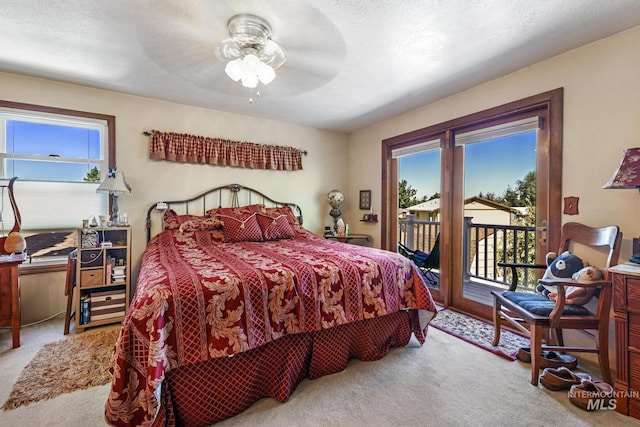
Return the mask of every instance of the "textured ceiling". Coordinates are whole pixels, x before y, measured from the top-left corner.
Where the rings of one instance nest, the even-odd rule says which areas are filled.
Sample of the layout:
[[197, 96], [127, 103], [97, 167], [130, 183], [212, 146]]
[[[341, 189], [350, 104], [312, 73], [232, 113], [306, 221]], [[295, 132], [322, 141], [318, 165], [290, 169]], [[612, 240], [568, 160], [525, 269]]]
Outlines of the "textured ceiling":
[[[56, 0], [3, 0], [0, 4], [0, 70], [14, 72], [235, 113], [348, 132], [353, 131], [577, 47], [640, 24], [640, 0], [336, 0]], [[272, 83], [260, 89], [261, 97], [249, 103], [249, 90], [225, 77], [223, 64], [214, 57], [214, 46], [227, 37], [227, 19], [238, 13], [253, 13], [269, 21], [273, 30], [273, 38], [287, 50], [288, 58]]]

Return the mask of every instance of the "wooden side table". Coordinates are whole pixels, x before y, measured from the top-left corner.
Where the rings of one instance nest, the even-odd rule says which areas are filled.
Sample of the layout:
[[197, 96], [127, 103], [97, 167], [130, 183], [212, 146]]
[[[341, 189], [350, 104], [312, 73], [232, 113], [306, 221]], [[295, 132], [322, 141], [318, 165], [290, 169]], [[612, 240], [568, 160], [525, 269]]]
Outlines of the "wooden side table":
[[6, 326], [10, 325], [12, 330], [13, 349], [20, 346], [20, 274], [19, 269], [21, 263], [25, 261], [26, 257], [26, 253], [21, 254], [5, 255], [0, 255], [0, 326]]
[[339, 241], [343, 243], [349, 243], [356, 240], [363, 240], [367, 242], [369, 241], [369, 235], [361, 234], [350, 234], [347, 236], [327, 235], [323, 236], [327, 239], [335, 240]]

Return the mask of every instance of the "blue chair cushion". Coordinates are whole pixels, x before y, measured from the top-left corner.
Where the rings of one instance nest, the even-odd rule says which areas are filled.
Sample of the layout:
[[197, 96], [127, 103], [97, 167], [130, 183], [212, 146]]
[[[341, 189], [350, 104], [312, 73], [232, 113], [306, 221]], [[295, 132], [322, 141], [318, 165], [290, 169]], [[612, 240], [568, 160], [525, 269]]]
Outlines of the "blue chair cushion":
[[[546, 297], [540, 294], [536, 293], [512, 291], [504, 291], [502, 296], [528, 311], [541, 316], [548, 316], [555, 307], [555, 302], [551, 301]], [[563, 315], [577, 315], [586, 316], [592, 314], [584, 306], [578, 305], [570, 305], [566, 304], [564, 308]]]

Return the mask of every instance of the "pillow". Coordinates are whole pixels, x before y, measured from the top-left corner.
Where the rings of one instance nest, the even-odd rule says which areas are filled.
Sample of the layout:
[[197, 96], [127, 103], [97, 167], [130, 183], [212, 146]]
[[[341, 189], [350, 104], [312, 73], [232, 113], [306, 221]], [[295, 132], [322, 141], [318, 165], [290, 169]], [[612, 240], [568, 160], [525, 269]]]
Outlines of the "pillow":
[[295, 232], [288, 220], [287, 215], [283, 214], [275, 217], [258, 213], [255, 215], [263, 234], [264, 240], [290, 239], [295, 237]]
[[205, 230], [220, 229], [223, 227], [223, 223], [220, 219], [211, 217], [201, 217], [194, 219], [190, 219], [180, 224], [179, 229], [180, 232], [191, 231]]
[[289, 224], [299, 224], [298, 219], [294, 214], [292, 207], [288, 205], [278, 207], [273, 207], [265, 208], [265, 213], [270, 216], [277, 216], [282, 214], [286, 215], [288, 220]]
[[235, 216], [239, 215], [250, 214], [258, 212], [265, 213], [265, 208], [263, 204], [254, 204], [246, 206], [236, 207], [214, 208], [207, 211], [208, 216], [217, 216], [226, 215]]
[[223, 231], [224, 232], [225, 242], [254, 241], [262, 241], [263, 237], [261, 229], [256, 218], [256, 213], [251, 214], [229, 215], [217, 215], [224, 222]]
[[173, 209], [169, 209], [164, 212], [163, 216], [164, 228], [166, 230], [172, 230], [179, 229], [182, 224], [194, 220], [203, 220], [209, 218], [208, 216], [189, 215], [189, 214], [178, 215]]

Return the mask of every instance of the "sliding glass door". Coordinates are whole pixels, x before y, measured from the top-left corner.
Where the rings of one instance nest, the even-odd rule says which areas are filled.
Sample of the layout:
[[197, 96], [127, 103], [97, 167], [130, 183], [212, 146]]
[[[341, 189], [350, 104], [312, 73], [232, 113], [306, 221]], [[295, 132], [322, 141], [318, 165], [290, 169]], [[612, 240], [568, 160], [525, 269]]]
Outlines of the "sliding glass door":
[[420, 251], [429, 254], [422, 263], [418, 262], [426, 282], [433, 292], [439, 292], [440, 285], [439, 252], [436, 244], [440, 231], [440, 198], [441, 157], [440, 138], [419, 144], [415, 144], [409, 148], [394, 150], [393, 155], [398, 164], [398, 219], [397, 223], [399, 247], [403, 253], [408, 252]]
[[[548, 198], [545, 184], [538, 185], [537, 153], [546, 153], [545, 149], [538, 149], [539, 123], [544, 121], [536, 114], [529, 117], [469, 131], [454, 132], [454, 179], [456, 183], [453, 200], [457, 225], [455, 232], [460, 243], [458, 261], [459, 266], [455, 271], [452, 293], [452, 303], [466, 310], [476, 312], [485, 310], [493, 304], [491, 290], [503, 290], [511, 280], [511, 271], [499, 266], [500, 262], [535, 263], [539, 253], [545, 254], [547, 250], [543, 229], [536, 226], [548, 223], [543, 209], [538, 216], [537, 201], [539, 195], [542, 202]], [[535, 279], [535, 272], [525, 270], [519, 279]]]
[[[424, 237], [432, 226], [440, 237], [438, 280], [432, 291], [437, 301], [486, 318], [491, 318], [490, 290], [496, 287], [504, 288], [512, 281], [511, 272], [498, 266], [498, 262], [543, 262], [545, 253], [558, 247], [561, 222], [562, 142], [562, 111], [563, 89], [551, 91], [383, 140], [381, 235], [382, 248], [397, 251], [400, 243], [408, 243], [426, 252], [433, 246], [432, 240]], [[517, 271], [518, 278], [525, 286], [535, 279], [532, 272]], [[435, 186], [434, 170], [439, 174], [439, 191]], [[413, 155], [416, 163], [423, 168], [412, 168]], [[431, 163], [439, 157], [439, 168]], [[413, 222], [413, 229], [405, 228], [408, 222]], [[424, 226], [426, 231], [416, 230], [415, 226]], [[406, 194], [410, 194], [409, 203], [405, 203]]]

